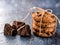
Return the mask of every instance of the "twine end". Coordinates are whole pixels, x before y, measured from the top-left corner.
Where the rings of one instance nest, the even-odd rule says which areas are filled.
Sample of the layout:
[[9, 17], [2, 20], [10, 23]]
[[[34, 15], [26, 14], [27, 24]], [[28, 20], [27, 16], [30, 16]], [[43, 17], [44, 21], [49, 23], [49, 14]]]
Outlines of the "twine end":
[[29, 9], [31, 9], [31, 10], [36, 8], [37, 7], [33, 7]]

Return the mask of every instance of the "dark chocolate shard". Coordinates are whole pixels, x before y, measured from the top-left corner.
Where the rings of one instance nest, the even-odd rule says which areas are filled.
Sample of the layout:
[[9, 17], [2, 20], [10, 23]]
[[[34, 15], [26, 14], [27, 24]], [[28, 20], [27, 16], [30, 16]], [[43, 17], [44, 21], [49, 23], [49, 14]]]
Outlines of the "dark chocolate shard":
[[25, 25], [25, 23], [20, 21], [13, 21], [13, 23], [12, 27], [15, 29], [17, 29], [24, 25]]
[[31, 30], [29, 25], [26, 25], [18, 31], [18, 33], [20, 36], [29, 37], [31, 36]]
[[5, 23], [4, 30], [4, 35], [9, 36], [15, 36], [17, 33], [17, 31], [11, 27], [11, 25], [7, 23], [6, 25]]

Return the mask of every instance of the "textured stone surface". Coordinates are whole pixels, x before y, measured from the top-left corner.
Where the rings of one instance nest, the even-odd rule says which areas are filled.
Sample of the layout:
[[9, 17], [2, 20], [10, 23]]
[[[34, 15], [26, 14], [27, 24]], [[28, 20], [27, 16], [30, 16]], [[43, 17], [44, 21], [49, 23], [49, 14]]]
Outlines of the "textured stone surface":
[[[5, 23], [10, 23], [10, 24], [15, 20], [20, 20], [28, 13], [29, 9], [30, 8], [34, 6], [36, 6], [41, 7], [47, 9], [45, 8], [49, 8], [52, 9], [54, 14], [55, 14], [60, 18], [59, 14], [60, 16], [60, 0], [0, 0], [0, 32], [3, 32], [3, 28]], [[7, 37], [9, 36], [4, 36], [3, 33], [0, 33], [0, 45], [60, 45], [60, 28], [58, 27], [60, 27], [58, 24], [56, 36], [49, 38], [44, 38], [33, 36], [30, 38], [24, 38], [17, 35], [16, 37], [10, 37], [12, 36]], [[31, 24], [32, 25], [31, 21], [32, 23], [31, 15], [28, 17], [29, 18], [24, 21], [25, 22], [31, 26], [31, 28], [32, 28]]]

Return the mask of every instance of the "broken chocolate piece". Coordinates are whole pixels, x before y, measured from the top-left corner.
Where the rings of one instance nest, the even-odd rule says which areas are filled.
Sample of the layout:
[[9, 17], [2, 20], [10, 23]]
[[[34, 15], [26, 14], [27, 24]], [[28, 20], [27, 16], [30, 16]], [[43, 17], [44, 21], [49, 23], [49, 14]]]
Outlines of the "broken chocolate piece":
[[13, 36], [15, 36], [17, 34], [17, 30], [13, 29], [10, 24], [5, 24], [4, 29], [4, 35]]
[[17, 29], [26, 24], [23, 22], [17, 21], [13, 21], [13, 23], [12, 27], [15, 29]]
[[19, 30], [18, 29], [18, 34], [21, 36], [26, 37], [30, 37], [31, 35], [31, 30], [29, 26], [30, 25], [25, 25], [24, 27]]

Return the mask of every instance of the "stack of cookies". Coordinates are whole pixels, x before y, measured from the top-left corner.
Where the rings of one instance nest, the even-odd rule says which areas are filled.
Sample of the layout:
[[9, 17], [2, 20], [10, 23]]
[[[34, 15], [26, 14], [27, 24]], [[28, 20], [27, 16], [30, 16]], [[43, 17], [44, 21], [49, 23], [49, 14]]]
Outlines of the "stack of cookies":
[[32, 12], [33, 24], [32, 23], [33, 30], [33, 34], [38, 35], [36, 36], [46, 37], [50, 37], [54, 35], [56, 31], [56, 17], [54, 16], [55, 15], [49, 12], [45, 11], [44, 14], [40, 11], [38, 12]]

